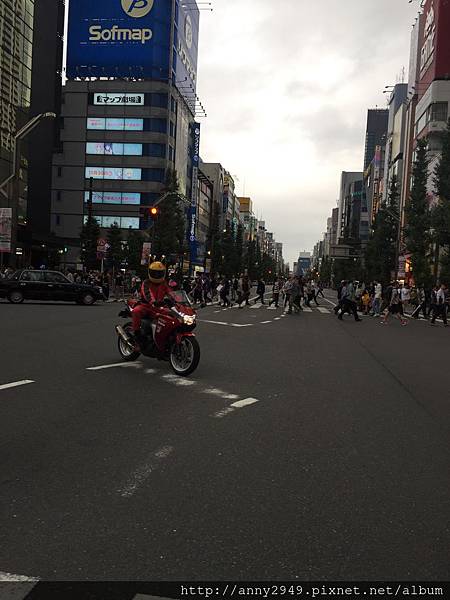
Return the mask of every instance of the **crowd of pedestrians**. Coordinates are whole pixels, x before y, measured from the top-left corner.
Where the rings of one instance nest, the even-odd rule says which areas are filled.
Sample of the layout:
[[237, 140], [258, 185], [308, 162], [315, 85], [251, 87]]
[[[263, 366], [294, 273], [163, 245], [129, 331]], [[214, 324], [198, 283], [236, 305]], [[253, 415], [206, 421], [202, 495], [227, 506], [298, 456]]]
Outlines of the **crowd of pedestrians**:
[[422, 313], [424, 319], [429, 320], [433, 326], [440, 317], [446, 327], [450, 300], [449, 292], [446, 285], [437, 285], [432, 288], [427, 288], [423, 286], [411, 287], [406, 283], [392, 282], [384, 287], [380, 282], [375, 281], [368, 285], [357, 281], [342, 281], [337, 289], [338, 301], [335, 311], [338, 318], [342, 320], [345, 313], [352, 314], [356, 321], [360, 321], [358, 312], [380, 319], [381, 324], [386, 325], [391, 317], [398, 319], [404, 327], [408, 322], [407, 317], [418, 319]]

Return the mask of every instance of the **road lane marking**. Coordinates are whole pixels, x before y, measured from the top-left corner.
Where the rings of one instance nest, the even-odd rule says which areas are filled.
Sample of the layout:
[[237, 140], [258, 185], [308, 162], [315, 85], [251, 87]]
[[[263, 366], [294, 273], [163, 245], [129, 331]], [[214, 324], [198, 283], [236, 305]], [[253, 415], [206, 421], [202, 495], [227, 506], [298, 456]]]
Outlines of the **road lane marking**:
[[248, 398], [246, 399], [237, 401], [229, 406], [213, 414], [212, 417], [219, 419], [224, 417], [238, 410], [251, 405], [255, 404], [259, 402], [259, 400], [254, 398]]
[[273, 322], [271, 321], [264, 321], [259, 323], [263, 324], [269, 324]]
[[216, 388], [208, 388], [201, 391], [203, 392], [201, 393], [209, 395], [218, 396], [224, 399], [231, 400], [235, 400], [239, 399], [239, 396], [235, 394], [230, 394], [220, 389]]
[[126, 485], [122, 488], [118, 490], [119, 494], [124, 498], [128, 498], [132, 497], [143, 483], [149, 478], [152, 473], [158, 469], [162, 461], [171, 455], [175, 448], [171, 446], [163, 446], [149, 457], [148, 461], [135, 471]]
[[317, 307], [317, 311], [320, 313], [325, 314], [330, 314], [330, 310], [326, 308], [322, 307]]
[[158, 373], [158, 369], [148, 368], [145, 370], [145, 374], [153, 375]]
[[215, 324], [224, 326], [228, 326], [229, 324], [225, 322], [213, 321], [209, 320], [205, 320], [201, 319], [203, 320], [199, 320], [204, 323]]
[[243, 407], [252, 405], [258, 402], [259, 402], [259, 400], [254, 398], [247, 398], [234, 403], [230, 405], [231, 407], [236, 408], [243, 408]]
[[303, 307], [303, 311], [308, 313], [312, 313], [313, 311], [313, 309], [308, 307]]
[[40, 578], [18, 575], [0, 571], [0, 582], [38, 582]]
[[278, 321], [281, 320], [281, 317], [278, 317], [274, 319], [274, 321]]
[[254, 325], [252, 324], [236, 324], [235, 323], [231, 324], [232, 327], [239, 328], [251, 327]]
[[87, 368], [86, 370], [91, 371], [96, 371], [109, 369], [114, 368], [142, 368], [142, 363], [132, 362], [120, 362], [122, 363], [117, 363], [92, 367]]
[[192, 386], [196, 384], [196, 382], [191, 380], [181, 378], [178, 376], [174, 374], [167, 374], [160, 377], [165, 381], [171, 383], [178, 386], [183, 387]]
[[13, 382], [1, 385], [0, 386], [0, 390], [8, 389], [17, 387], [30, 384], [36, 382], [32, 380], [21, 380], [19, 381]]

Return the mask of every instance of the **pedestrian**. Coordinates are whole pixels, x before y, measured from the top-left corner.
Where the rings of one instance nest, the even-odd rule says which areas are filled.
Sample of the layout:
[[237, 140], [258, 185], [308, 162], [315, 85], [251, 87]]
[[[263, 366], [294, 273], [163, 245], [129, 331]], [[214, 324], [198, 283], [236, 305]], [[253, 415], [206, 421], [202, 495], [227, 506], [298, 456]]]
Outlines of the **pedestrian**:
[[250, 300], [250, 293], [251, 289], [249, 277], [248, 275], [244, 275], [241, 280], [242, 294], [243, 301], [245, 301], [245, 305], [248, 306], [250, 305], [249, 298]]
[[352, 313], [356, 322], [360, 322], [361, 320], [358, 315], [357, 309], [356, 296], [356, 291], [353, 282], [350, 281], [343, 286], [341, 293], [341, 306], [338, 315], [338, 320], [343, 320], [343, 315], [347, 312]]
[[239, 285], [239, 281], [237, 277], [235, 275], [232, 280], [231, 291], [231, 300], [233, 303], [236, 302], [237, 298], [237, 293]]
[[294, 276], [293, 280], [290, 294], [289, 305], [289, 309], [288, 314], [292, 314], [292, 308], [297, 314], [304, 309], [301, 308], [300, 288], [299, 278]]
[[318, 283], [318, 287], [316, 296], [317, 298], [320, 294], [322, 298], [325, 299], [324, 292], [323, 294], [324, 285], [322, 281], [319, 281]]
[[375, 282], [374, 287], [373, 306], [372, 304], [373, 312], [373, 317], [381, 317], [382, 299], [383, 290], [381, 282]]
[[220, 297], [222, 302], [222, 306], [226, 308], [227, 307], [231, 306], [231, 303], [229, 298], [230, 290], [230, 281], [228, 277], [224, 277], [221, 283]]
[[431, 325], [435, 325], [436, 318], [441, 317], [445, 327], [449, 326], [448, 325], [447, 318], [447, 302], [446, 291], [447, 289], [445, 284], [441, 284], [441, 286], [435, 290], [435, 302], [431, 321]]
[[122, 273], [121, 270], [118, 270], [115, 276], [115, 285], [114, 294], [117, 301], [119, 298], [123, 299], [124, 297], [124, 278]]
[[72, 283], [74, 283], [74, 276], [72, 272], [73, 271], [68, 270], [66, 274], [67, 279]]
[[203, 284], [201, 279], [198, 275], [195, 280], [194, 286], [193, 297], [194, 304], [202, 303], [203, 299]]
[[420, 313], [422, 311], [424, 318], [428, 320], [428, 312], [427, 307], [428, 305], [426, 292], [424, 286], [420, 286], [417, 290], [417, 308], [413, 311], [412, 316], [415, 319], [419, 319]]
[[380, 324], [387, 325], [388, 317], [391, 315], [395, 316], [401, 322], [402, 326], [407, 325], [407, 320], [403, 318], [402, 312], [401, 297], [401, 288], [397, 281], [392, 287], [391, 296], [388, 307], [386, 309], [383, 317]]
[[283, 287], [284, 301], [283, 309], [284, 307], [284, 310], [289, 303], [290, 305], [290, 298], [292, 287], [293, 278], [291, 278], [286, 281]]
[[402, 310], [402, 314], [405, 314], [406, 310], [409, 309], [410, 302], [411, 298], [411, 290], [408, 284], [406, 283], [402, 286], [401, 291]]
[[274, 302], [276, 308], [280, 307], [279, 306], [279, 299], [281, 286], [281, 282], [279, 278], [276, 278], [272, 288], [272, 298], [269, 303], [269, 308]]
[[369, 291], [366, 289], [363, 293], [361, 300], [364, 314], [368, 316], [369, 315], [370, 307], [370, 301], [371, 303]]
[[255, 299], [255, 305], [259, 300], [263, 305], [265, 304], [264, 300], [265, 290], [265, 283], [263, 279], [262, 278], [258, 278], [257, 283], [257, 291], [256, 289], [257, 296]]

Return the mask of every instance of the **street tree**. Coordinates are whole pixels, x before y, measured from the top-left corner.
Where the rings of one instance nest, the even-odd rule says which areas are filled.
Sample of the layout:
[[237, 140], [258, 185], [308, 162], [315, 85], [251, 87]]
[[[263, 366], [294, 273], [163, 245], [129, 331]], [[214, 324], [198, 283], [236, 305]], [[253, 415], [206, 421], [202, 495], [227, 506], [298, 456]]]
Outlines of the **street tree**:
[[373, 280], [377, 280], [385, 284], [389, 283], [392, 277], [392, 272], [397, 271], [398, 252], [397, 254], [399, 222], [400, 217], [399, 212], [399, 191], [396, 177], [393, 175], [390, 185], [389, 193], [386, 203], [380, 207], [375, 219], [373, 230], [365, 251], [365, 265], [368, 277]]
[[141, 262], [143, 239], [141, 233], [137, 230], [129, 228], [128, 233], [125, 250], [125, 259], [130, 270], [139, 271], [141, 268]]
[[[443, 138], [443, 144], [441, 158], [434, 171], [434, 180], [435, 192], [438, 198], [438, 202], [432, 212], [432, 222], [434, 234], [434, 240], [436, 244], [436, 264], [439, 260], [440, 274], [441, 280], [450, 283], [450, 118], [447, 124], [447, 128]], [[437, 267], [435, 273], [437, 276]]]
[[428, 167], [427, 150], [427, 141], [425, 138], [418, 141], [416, 152], [416, 158], [413, 165], [413, 182], [409, 201], [406, 211], [405, 239], [407, 247], [411, 254], [411, 266], [416, 285], [431, 286], [432, 278], [430, 260], [430, 252], [431, 236], [430, 232], [431, 224], [431, 214], [427, 194]]
[[108, 245], [108, 249], [106, 253], [106, 259], [107, 265], [111, 268], [116, 269], [120, 267], [124, 259], [124, 252], [122, 240], [122, 233], [118, 223], [113, 223], [108, 229], [106, 234]]
[[89, 270], [94, 269], [98, 266], [97, 251], [97, 247], [100, 236], [100, 227], [98, 221], [90, 215], [84, 224], [81, 229], [80, 236], [81, 249], [80, 254], [81, 261], [85, 268]]
[[186, 235], [186, 221], [185, 210], [180, 195], [178, 178], [176, 172], [172, 169], [167, 169], [165, 184], [162, 191], [162, 201], [158, 204], [159, 214], [153, 225], [154, 231], [149, 232], [153, 242], [152, 253], [159, 257], [179, 254], [183, 252]]

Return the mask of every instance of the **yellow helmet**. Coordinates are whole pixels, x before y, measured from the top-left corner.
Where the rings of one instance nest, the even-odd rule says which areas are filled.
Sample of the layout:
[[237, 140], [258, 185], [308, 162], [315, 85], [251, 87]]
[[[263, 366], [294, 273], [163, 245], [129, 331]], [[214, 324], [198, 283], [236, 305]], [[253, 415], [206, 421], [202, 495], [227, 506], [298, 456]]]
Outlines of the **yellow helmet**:
[[158, 261], [150, 264], [149, 267], [149, 279], [151, 282], [156, 284], [161, 283], [164, 281], [166, 274], [166, 268], [164, 264]]

